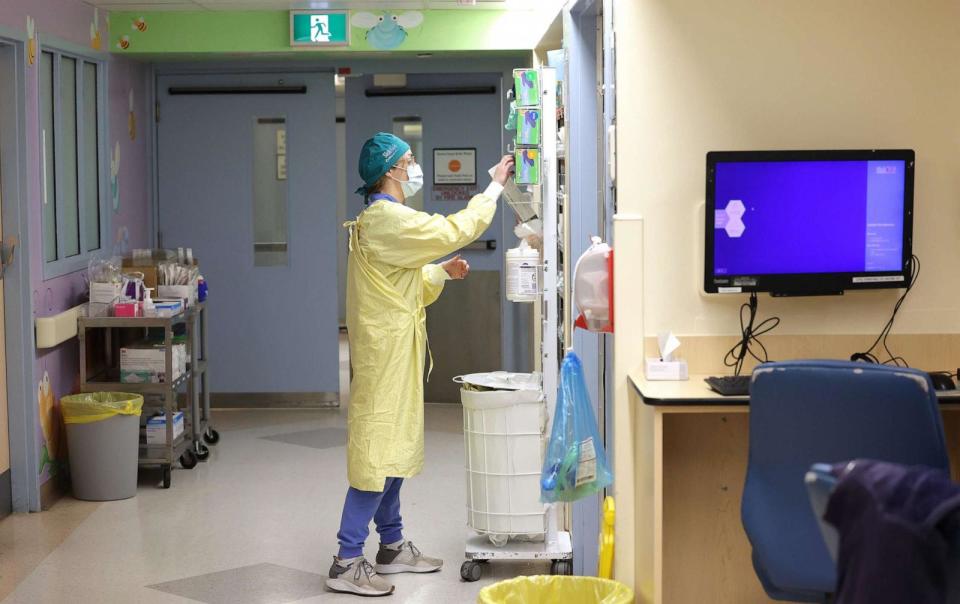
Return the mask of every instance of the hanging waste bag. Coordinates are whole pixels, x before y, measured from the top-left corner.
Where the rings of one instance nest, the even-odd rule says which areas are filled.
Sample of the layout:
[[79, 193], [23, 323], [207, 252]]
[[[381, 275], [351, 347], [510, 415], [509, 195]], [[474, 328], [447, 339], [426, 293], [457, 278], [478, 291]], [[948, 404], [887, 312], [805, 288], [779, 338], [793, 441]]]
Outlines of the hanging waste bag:
[[576, 327], [595, 332], [614, 333], [614, 312], [613, 299], [614, 289], [613, 266], [613, 249], [598, 237], [592, 237], [592, 244], [578, 260], [575, 267], [573, 298], [580, 313], [575, 323]]
[[571, 576], [526, 576], [500, 582], [483, 588], [478, 595], [477, 604], [551, 604], [561, 602], [565, 604], [630, 604], [635, 601], [634, 593], [627, 585], [611, 580], [591, 577]]
[[581, 361], [574, 352], [568, 352], [561, 365], [559, 390], [552, 431], [541, 477], [541, 500], [546, 503], [561, 501], [571, 502], [596, 493], [612, 484], [612, 474], [609, 468], [594, 416], [586, 386]]

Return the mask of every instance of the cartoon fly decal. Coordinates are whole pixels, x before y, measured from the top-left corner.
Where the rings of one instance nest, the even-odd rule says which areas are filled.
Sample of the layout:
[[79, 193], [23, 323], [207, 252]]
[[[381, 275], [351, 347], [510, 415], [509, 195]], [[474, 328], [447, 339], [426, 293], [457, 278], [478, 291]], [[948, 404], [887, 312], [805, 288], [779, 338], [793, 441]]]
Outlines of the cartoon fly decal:
[[407, 30], [420, 26], [424, 19], [423, 13], [415, 11], [409, 11], [399, 15], [389, 12], [385, 12], [379, 15], [367, 12], [360, 12], [353, 15], [351, 19], [352, 26], [367, 29], [365, 37], [372, 47], [381, 50], [390, 50], [399, 47], [406, 39], [408, 35]]

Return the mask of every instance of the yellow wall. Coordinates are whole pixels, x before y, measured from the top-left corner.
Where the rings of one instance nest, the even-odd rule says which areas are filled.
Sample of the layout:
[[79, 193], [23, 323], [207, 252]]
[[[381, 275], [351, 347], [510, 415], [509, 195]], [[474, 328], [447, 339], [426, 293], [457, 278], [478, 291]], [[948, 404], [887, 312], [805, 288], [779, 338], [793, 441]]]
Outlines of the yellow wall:
[[[710, 336], [737, 333], [737, 308], [745, 298], [702, 295], [702, 224], [707, 150], [910, 147], [917, 151], [914, 248], [922, 263], [921, 279], [898, 317], [894, 333], [960, 333], [960, 116], [960, 4], [953, 0], [789, 1], [723, 0], [614, 0], [617, 53], [617, 122], [618, 215], [616, 220], [618, 336], [615, 341], [616, 495], [618, 500], [616, 578], [637, 588], [640, 602], [651, 598], [655, 560], [646, 559], [652, 537], [652, 511], [640, 508], [652, 481], [636, 474], [636, 460], [653, 454], [648, 443], [634, 437], [639, 428], [635, 397], [632, 401], [625, 374], [642, 366], [643, 339], [634, 334], [670, 330], [680, 335]], [[783, 318], [777, 334], [865, 334], [879, 333], [900, 291], [874, 291], [827, 298], [761, 299], [761, 317], [775, 313]]]
[[[645, 322], [647, 335], [668, 329], [680, 334], [729, 334], [737, 332], [736, 308], [743, 298], [702, 295], [702, 228], [705, 158], [707, 150], [751, 149], [911, 147], [917, 150], [915, 252], [922, 262], [922, 275], [896, 322], [895, 333], [960, 332], [960, 269], [960, 202], [960, 8], [955, 0], [923, 0], [904, 4], [903, 0], [775, 2], [748, 0], [623, 0], [616, 3], [619, 211], [644, 215]], [[776, 333], [877, 333], [892, 310], [897, 292], [852, 292], [841, 298], [761, 299], [761, 317], [776, 312], [783, 320]]]

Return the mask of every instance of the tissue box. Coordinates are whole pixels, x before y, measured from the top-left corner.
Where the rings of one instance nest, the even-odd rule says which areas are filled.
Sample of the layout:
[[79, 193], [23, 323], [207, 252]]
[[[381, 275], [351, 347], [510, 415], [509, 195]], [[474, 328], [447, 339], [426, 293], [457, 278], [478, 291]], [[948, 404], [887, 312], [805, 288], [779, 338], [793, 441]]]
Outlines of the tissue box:
[[89, 286], [90, 290], [89, 297], [90, 304], [112, 304], [119, 301], [121, 295], [122, 287], [120, 283], [109, 283], [91, 282]]
[[[152, 445], [163, 445], [167, 444], [166, 435], [166, 415], [161, 415], [148, 418], [146, 425], [146, 436], [147, 444]], [[184, 432], [184, 415], [182, 411], [174, 413], [173, 420], [173, 436], [175, 440]]]
[[197, 283], [195, 282], [189, 285], [160, 285], [157, 292], [160, 299], [179, 299], [184, 301], [184, 306], [192, 306], [196, 303], [197, 291]]
[[[120, 382], [126, 384], [151, 383], [167, 383], [164, 346], [150, 343], [142, 343], [120, 349]], [[174, 374], [173, 381], [177, 381], [186, 371], [186, 345], [176, 343], [173, 347], [173, 364]]]
[[157, 317], [171, 317], [180, 314], [184, 309], [184, 303], [182, 299], [158, 299], [153, 300], [155, 313]]
[[113, 307], [113, 312], [115, 317], [124, 318], [136, 318], [141, 316], [141, 307], [139, 302], [118, 302]]
[[653, 358], [647, 358], [645, 364], [645, 373], [646, 379], [651, 381], [664, 380], [668, 380], [681, 381], [689, 379], [688, 370], [688, 365], [686, 360], [663, 361], [655, 357]]

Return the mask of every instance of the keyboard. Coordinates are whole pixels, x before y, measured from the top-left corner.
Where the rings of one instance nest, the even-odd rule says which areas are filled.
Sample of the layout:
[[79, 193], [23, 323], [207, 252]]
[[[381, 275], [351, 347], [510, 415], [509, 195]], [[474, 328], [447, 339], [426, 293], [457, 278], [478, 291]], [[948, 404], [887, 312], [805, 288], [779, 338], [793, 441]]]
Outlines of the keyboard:
[[713, 390], [724, 396], [749, 395], [749, 388], [751, 379], [751, 375], [741, 375], [739, 376], [706, 377], [704, 380]]

